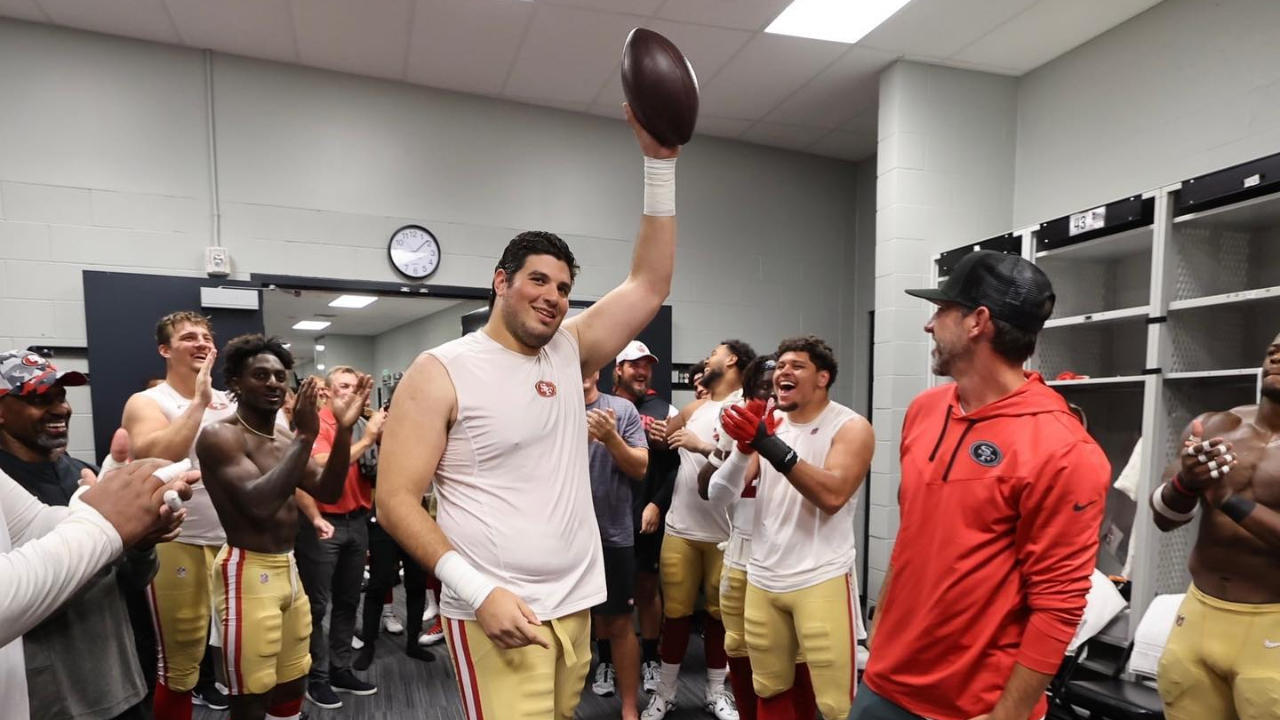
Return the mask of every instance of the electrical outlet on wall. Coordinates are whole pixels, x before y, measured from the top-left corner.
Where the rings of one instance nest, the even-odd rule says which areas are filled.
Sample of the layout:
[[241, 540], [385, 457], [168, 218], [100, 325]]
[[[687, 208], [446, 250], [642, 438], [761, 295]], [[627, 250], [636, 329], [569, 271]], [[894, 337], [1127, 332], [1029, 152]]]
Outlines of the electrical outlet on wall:
[[224, 277], [229, 275], [231, 271], [231, 261], [228, 249], [221, 247], [207, 247], [206, 251], [205, 266], [207, 274], [212, 277]]

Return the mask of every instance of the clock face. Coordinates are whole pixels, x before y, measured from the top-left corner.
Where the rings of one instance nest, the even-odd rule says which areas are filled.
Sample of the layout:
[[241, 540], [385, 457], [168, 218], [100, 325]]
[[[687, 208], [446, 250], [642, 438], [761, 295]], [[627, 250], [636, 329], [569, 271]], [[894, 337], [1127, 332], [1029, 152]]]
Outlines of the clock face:
[[389, 256], [395, 268], [405, 276], [417, 279], [424, 278], [430, 275], [438, 268], [441, 257], [439, 244], [435, 236], [428, 230], [420, 226], [410, 225], [398, 229], [392, 236], [389, 243]]

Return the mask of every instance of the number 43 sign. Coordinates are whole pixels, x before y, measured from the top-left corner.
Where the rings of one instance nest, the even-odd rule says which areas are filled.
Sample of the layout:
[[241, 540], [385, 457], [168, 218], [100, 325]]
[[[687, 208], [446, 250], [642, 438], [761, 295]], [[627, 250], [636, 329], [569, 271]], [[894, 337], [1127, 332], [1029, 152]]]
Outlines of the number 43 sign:
[[1105, 227], [1106, 217], [1106, 207], [1104, 206], [1071, 215], [1069, 219], [1069, 237]]

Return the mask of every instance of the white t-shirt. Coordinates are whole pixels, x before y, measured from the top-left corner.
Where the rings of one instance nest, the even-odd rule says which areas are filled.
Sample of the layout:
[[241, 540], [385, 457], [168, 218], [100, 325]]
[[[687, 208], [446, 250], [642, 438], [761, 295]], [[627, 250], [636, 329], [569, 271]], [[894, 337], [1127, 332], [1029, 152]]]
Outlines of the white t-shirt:
[[[197, 483], [192, 486], [193, 497], [185, 503], [188, 515], [182, 526], [182, 532], [176, 542], [205, 546], [220, 546], [226, 542], [225, 533], [204, 483]], [[172, 422], [182, 415], [191, 404], [192, 400], [184, 397], [167, 383], [162, 383], [141, 393], [157, 404], [165, 417]], [[200, 425], [201, 430], [213, 423], [229, 417], [235, 413], [235, 405], [223, 391], [214, 390], [212, 398], [202, 417]], [[194, 469], [200, 468], [193, 441], [188, 455]]]
[[[709, 460], [703, 455], [679, 448], [680, 464], [674, 487], [672, 502], [666, 520], [666, 533], [688, 540], [719, 543], [728, 540], [730, 533], [729, 513], [725, 510], [717, 508], [699, 496], [697, 484], [698, 474]], [[716, 443], [718, 435], [723, 435], [720, 425], [720, 411], [724, 405], [738, 402], [742, 396], [740, 390], [720, 401], [707, 399], [692, 414], [684, 427], [706, 442]]]
[[[769, 510], [758, 514], [752, 542], [752, 553], [748, 571], [749, 581], [764, 590], [777, 593], [796, 591], [851, 572], [856, 552], [854, 522], [856, 495], [836, 514], [829, 515], [804, 498], [787, 479], [767, 462], [761, 462], [760, 486], [758, 493], [758, 505]], [[817, 418], [803, 425], [784, 419], [776, 434], [794, 450], [802, 460], [819, 467], [823, 466], [835, 436], [844, 424], [858, 416], [855, 411], [831, 401]]]
[[[477, 569], [522, 599], [541, 620], [559, 618], [597, 605], [606, 599], [602, 544], [593, 505], [588, 464], [587, 430], [579, 346], [573, 335], [562, 327], [536, 357], [509, 351], [481, 330], [427, 351], [445, 365], [457, 397], [457, 414], [436, 472], [437, 522], [458, 552]], [[474, 619], [474, 611], [446, 586], [441, 602], [443, 615], [456, 619]]]

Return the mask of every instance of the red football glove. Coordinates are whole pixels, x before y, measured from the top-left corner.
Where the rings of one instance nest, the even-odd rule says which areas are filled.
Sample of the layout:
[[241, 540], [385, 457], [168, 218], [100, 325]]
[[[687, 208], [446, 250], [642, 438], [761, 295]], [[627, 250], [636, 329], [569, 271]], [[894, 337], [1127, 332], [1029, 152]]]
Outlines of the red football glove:
[[722, 417], [722, 424], [726, 433], [736, 441], [739, 450], [745, 454], [749, 454], [755, 451], [754, 444], [775, 434], [779, 421], [773, 410], [772, 404], [760, 399], [753, 399], [745, 407], [734, 405], [726, 408]]

